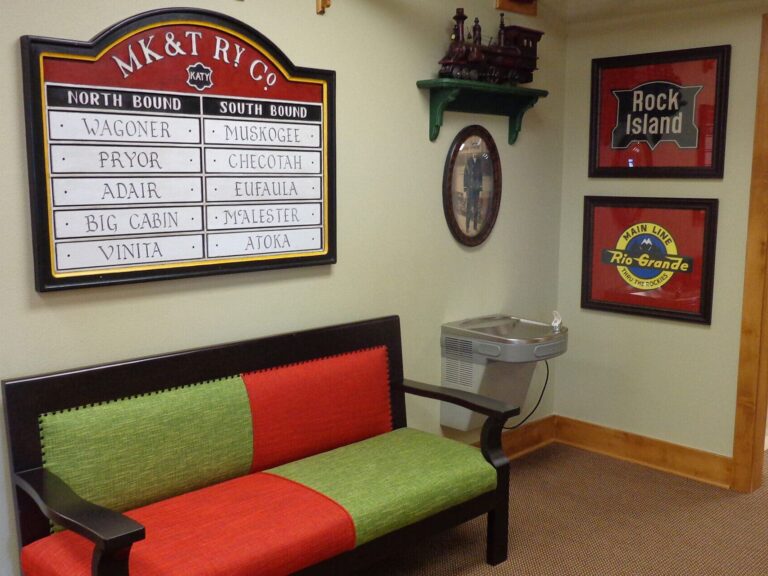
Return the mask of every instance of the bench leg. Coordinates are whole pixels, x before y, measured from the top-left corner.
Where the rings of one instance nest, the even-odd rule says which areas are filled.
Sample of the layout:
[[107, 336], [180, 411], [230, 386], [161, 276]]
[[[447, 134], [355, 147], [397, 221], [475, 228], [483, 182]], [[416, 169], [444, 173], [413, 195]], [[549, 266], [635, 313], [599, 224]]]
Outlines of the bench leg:
[[131, 545], [114, 551], [107, 552], [97, 546], [94, 550], [92, 561], [92, 576], [129, 576], [129, 556]]
[[509, 516], [508, 503], [508, 496], [504, 500], [503, 504], [498, 505], [495, 509], [488, 512], [487, 521], [487, 562], [491, 565], [497, 565], [507, 560], [508, 556], [508, 520]]
[[492, 565], [496, 565], [505, 561], [508, 556], [508, 545], [509, 497], [509, 480], [510, 476], [509, 467], [510, 462], [503, 449], [501, 436], [505, 420], [500, 418], [488, 418], [484, 424], [482, 431], [481, 446], [485, 459], [495, 467], [497, 475], [496, 496], [496, 504], [487, 514], [487, 562]]
[[507, 560], [508, 556], [509, 524], [509, 465], [497, 469], [497, 473], [496, 506], [488, 512], [487, 519], [487, 562], [491, 565], [497, 565]]

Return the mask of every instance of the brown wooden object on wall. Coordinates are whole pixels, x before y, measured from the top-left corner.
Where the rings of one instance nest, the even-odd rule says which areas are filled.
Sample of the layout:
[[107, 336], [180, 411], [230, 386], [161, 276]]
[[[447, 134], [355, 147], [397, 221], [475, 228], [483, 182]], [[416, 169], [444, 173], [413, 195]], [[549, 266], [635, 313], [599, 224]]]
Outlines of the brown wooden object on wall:
[[320, 15], [324, 15], [326, 11], [331, 5], [331, 0], [316, 0], [316, 13]]
[[532, 16], [537, 16], [537, 0], [496, 0], [496, 9], [514, 12]]
[[768, 318], [768, 195], [768, 102], [768, 15], [763, 16], [761, 54], [759, 68], [757, 104], [753, 156], [742, 316], [739, 366], [733, 451], [734, 476], [732, 488], [741, 492], [752, 492], [761, 486], [763, 474], [764, 443], [768, 397], [768, 336], [765, 323]]

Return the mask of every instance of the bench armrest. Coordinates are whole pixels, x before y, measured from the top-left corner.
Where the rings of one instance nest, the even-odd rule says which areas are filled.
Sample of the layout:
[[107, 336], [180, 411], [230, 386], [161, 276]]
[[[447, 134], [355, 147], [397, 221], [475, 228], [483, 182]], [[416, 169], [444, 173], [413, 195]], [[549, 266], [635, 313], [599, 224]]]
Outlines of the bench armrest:
[[501, 401], [466, 391], [439, 386], [432, 385], [405, 379], [402, 386], [406, 392], [452, 403], [490, 417], [504, 421], [520, 413], [520, 408], [511, 406]]
[[440, 386], [436, 386], [410, 380], [404, 379], [402, 384], [405, 391], [409, 393], [452, 403], [488, 416], [482, 428], [480, 447], [484, 456], [505, 478], [503, 485], [507, 485], [509, 460], [503, 449], [502, 442], [502, 432], [506, 420], [520, 413], [520, 408], [511, 406], [501, 401], [469, 392]]
[[70, 529], [95, 543], [97, 548], [106, 552], [128, 547], [137, 541], [144, 539], [146, 531], [141, 524], [118, 512], [94, 504], [81, 498], [62, 480], [53, 473], [42, 468], [38, 468], [13, 475], [15, 483], [31, 497], [46, 517], [62, 527]]

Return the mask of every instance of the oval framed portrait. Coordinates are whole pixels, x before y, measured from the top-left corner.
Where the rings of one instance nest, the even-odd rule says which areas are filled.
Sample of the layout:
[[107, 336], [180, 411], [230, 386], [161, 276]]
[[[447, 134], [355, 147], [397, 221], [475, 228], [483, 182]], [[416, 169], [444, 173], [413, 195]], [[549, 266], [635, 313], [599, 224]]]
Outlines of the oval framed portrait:
[[448, 226], [453, 236], [461, 243], [468, 246], [475, 246], [484, 242], [493, 229], [499, 210], [501, 198], [501, 168], [498, 151], [491, 134], [480, 125], [471, 125], [461, 130], [453, 140], [445, 164], [443, 180], [443, 207]]

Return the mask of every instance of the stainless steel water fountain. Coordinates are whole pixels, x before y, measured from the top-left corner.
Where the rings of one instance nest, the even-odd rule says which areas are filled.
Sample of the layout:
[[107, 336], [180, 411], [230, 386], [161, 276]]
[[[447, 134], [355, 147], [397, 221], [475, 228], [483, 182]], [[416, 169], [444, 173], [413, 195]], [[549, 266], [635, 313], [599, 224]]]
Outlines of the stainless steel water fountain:
[[[536, 364], [541, 361], [561, 355], [567, 350], [568, 329], [563, 326], [559, 313], [555, 312], [553, 321], [549, 324], [505, 315], [494, 315], [468, 319], [444, 324], [441, 330], [442, 370], [442, 385], [451, 388], [462, 389], [505, 401], [509, 404], [522, 407], [526, 398]], [[467, 431], [481, 426], [485, 417], [454, 405], [441, 403], [441, 424], [458, 430]]]

